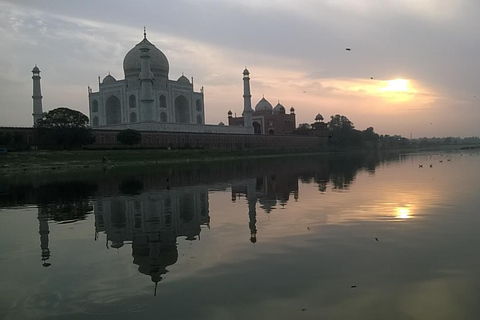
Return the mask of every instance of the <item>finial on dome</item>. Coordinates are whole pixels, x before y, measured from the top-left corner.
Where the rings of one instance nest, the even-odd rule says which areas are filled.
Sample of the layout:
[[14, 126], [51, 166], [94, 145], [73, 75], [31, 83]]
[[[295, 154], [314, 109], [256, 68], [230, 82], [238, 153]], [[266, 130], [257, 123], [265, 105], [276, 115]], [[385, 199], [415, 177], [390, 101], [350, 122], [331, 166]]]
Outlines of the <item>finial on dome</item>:
[[146, 39], [146, 28], [144, 25], [144, 39]]

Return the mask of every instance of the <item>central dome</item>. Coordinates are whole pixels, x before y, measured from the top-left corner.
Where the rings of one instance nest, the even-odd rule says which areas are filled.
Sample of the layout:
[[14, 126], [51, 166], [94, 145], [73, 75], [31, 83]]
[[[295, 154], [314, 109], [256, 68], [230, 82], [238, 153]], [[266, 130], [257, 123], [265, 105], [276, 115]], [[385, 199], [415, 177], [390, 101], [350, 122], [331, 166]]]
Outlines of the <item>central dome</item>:
[[255, 111], [258, 112], [269, 112], [271, 113], [273, 108], [271, 104], [263, 97], [257, 104], [255, 107]]
[[146, 35], [144, 39], [128, 52], [125, 57], [123, 62], [123, 66], [126, 79], [134, 76], [137, 80], [141, 70], [141, 54], [140, 47], [146, 47], [150, 49], [148, 53], [150, 57], [150, 67], [156, 79], [160, 79], [163, 78], [168, 79], [169, 65], [168, 61], [166, 57], [161, 50], [160, 50], [147, 40]]

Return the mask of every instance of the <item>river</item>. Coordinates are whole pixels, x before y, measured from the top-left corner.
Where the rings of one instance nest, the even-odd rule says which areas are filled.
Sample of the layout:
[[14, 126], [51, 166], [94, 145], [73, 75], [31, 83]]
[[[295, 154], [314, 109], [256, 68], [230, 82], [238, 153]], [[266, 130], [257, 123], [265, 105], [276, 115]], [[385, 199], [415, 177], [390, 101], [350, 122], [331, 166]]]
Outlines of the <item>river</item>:
[[480, 256], [476, 253], [480, 245], [480, 154], [466, 151], [383, 155], [375, 154], [345, 154], [270, 158], [235, 161], [127, 168], [110, 168], [70, 173], [17, 174], [0, 178], [0, 319], [125, 319], [137, 318], [192, 319], [480, 319]]

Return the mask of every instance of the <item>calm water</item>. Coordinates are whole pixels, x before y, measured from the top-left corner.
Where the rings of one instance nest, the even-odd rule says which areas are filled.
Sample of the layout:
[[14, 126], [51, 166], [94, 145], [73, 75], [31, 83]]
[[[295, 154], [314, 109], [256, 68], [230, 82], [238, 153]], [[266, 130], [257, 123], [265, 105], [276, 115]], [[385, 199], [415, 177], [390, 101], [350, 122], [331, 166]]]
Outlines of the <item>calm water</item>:
[[73, 174], [0, 177], [0, 317], [4, 319], [139, 319], [401, 319], [480, 319], [480, 297], [480, 156], [476, 153], [460, 153], [397, 155], [388, 157], [352, 155], [267, 159], [158, 168], [111, 169]]

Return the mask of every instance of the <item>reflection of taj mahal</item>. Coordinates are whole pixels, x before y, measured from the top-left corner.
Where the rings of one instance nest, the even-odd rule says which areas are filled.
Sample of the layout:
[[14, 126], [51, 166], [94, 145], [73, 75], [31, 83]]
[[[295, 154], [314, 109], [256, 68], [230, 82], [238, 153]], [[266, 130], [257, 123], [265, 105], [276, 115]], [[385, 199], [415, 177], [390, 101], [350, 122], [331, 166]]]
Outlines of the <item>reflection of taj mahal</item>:
[[207, 187], [190, 187], [174, 189], [166, 192], [145, 192], [138, 195], [124, 195], [97, 199], [95, 206], [95, 223], [96, 233], [105, 232], [106, 236], [107, 247], [120, 248], [126, 243], [132, 244], [133, 263], [138, 265], [138, 269], [142, 274], [150, 275], [153, 282], [157, 283], [162, 279], [161, 275], [167, 272], [166, 267], [177, 263], [178, 255], [176, 243], [177, 237], [184, 237], [188, 240], [196, 240], [201, 231], [201, 225], [209, 225], [208, 191]]

